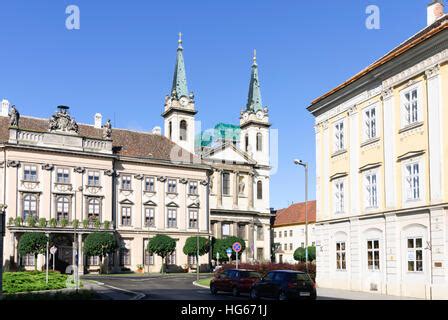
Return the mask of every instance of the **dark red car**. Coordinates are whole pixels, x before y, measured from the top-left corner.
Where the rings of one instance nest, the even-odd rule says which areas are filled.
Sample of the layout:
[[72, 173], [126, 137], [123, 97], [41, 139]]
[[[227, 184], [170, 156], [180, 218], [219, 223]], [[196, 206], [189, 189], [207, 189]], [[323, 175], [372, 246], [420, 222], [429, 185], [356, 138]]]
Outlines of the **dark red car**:
[[220, 273], [219, 273], [211, 280], [210, 285], [210, 290], [213, 295], [217, 294], [219, 291], [224, 292], [232, 292], [233, 296], [238, 296], [242, 293], [248, 293], [254, 283], [261, 279], [261, 274], [257, 272], [252, 270], [242, 269], [230, 269]]

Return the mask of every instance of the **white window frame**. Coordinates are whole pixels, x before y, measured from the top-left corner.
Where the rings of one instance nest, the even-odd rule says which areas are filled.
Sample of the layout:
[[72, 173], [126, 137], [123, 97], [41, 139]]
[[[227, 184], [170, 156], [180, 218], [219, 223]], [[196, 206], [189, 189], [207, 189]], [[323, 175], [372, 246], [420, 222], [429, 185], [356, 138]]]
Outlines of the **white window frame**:
[[167, 193], [171, 193], [173, 194], [177, 193], [177, 180], [175, 179], [168, 179], [167, 182]]
[[37, 165], [30, 164], [26, 164], [24, 165], [23, 174], [23, 180], [26, 181], [37, 182], [38, 180], [38, 174]]
[[[188, 194], [191, 195], [199, 195], [199, 187], [198, 181], [189, 181], [188, 188]], [[192, 191], [193, 189], [193, 193]]]
[[147, 192], [152, 192], [154, 193], [156, 189], [156, 185], [155, 181], [156, 181], [155, 177], [151, 176], [147, 176], [149, 177], [145, 177], [144, 187], [144, 191]]
[[[191, 229], [195, 229], [195, 230], [199, 228], [199, 210], [195, 209], [189, 209], [188, 212], [188, 228]], [[192, 227], [192, 222], [195, 221], [193, 224], [194, 224]]]
[[[336, 271], [347, 271], [347, 242], [345, 241], [336, 241], [335, 246]], [[339, 248], [338, 250], [338, 246], [339, 244]], [[345, 256], [344, 257], [344, 258], [341, 257]], [[345, 264], [342, 263], [345, 262]], [[339, 253], [339, 258], [338, 256]]]
[[101, 184], [100, 176], [100, 172], [96, 170], [89, 170], [88, 173], [88, 186], [99, 187]]
[[[345, 192], [346, 188], [345, 184], [345, 180], [344, 178], [340, 178], [333, 181], [333, 185], [334, 191], [333, 189], [334, 209], [334, 213], [337, 214], [341, 214], [345, 213]], [[341, 187], [342, 184], [342, 189]]]
[[[404, 89], [400, 92], [400, 97], [401, 119], [401, 128], [405, 128], [414, 124], [422, 121], [422, 117], [423, 107], [422, 108], [423, 100], [422, 93], [423, 91], [421, 82]], [[413, 110], [412, 104], [407, 108], [407, 102], [406, 95], [411, 94], [412, 99], [412, 92], [416, 90], [417, 96], [415, 102], [417, 103], [416, 108], [416, 115], [413, 120], [412, 108]]]
[[[146, 206], [145, 208], [144, 206], [144, 212], [143, 223], [145, 227], [153, 228], [155, 227], [156, 219], [156, 212], [155, 207], [150, 206]], [[147, 225], [146, 221], [148, 217], [149, 222], [150, 221], [152, 217], [153, 222], [148, 224]]]
[[[56, 169], [56, 182], [60, 184], [70, 184], [70, 169], [68, 168], [61, 168], [61, 167]], [[61, 173], [62, 175], [62, 179], [59, 179], [59, 174]]]
[[[130, 206], [122, 206], [121, 209], [120, 214], [121, 212], [120, 219], [120, 225], [126, 227], [131, 227], [132, 225], [132, 207]], [[123, 217], [126, 217], [127, 220], [129, 220], [129, 224], [123, 224]]]
[[[366, 172], [364, 175], [364, 181], [365, 203], [365, 208], [368, 209], [375, 209], [379, 207], [379, 195], [380, 193], [378, 189], [379, 189], [379, 177], [378, 170], [373, 170]], [[375, 181], [375, 183], [372, 182]]]
[[132, 176], [127, 174], [126, 175], [122, 175], [121, 182], [121, 186], [122, 190], [129, 191], [133, 190], [132, 189]]
[[[178, 210], [175, 208], [168, 208], [167, 211], [167, 220], [166, 222], [167, 228], [173, 229], [177, 228], [178, 216]], [[170, 224], [170, 220], [175, 222]]]
[[[412, 237], [407, 237], [406, 242], [406, 271], [409, 273], [424, 273], [425, 271], [425, 267], [424, 263], [425, 259], [424, 237], [422, 236], [410, 236]], [[421, 251], [421, 260], [417, 259], [417, 251]], [[417, 262], [421, 261], [421, 270], [417, 270]], [[417, 247], [417, 239], [421, 239], [421, 247]], [[409, 262], [413, 262], [413, 270], [409, 270]], [[413, 241], [413, 248], [409, 248], [409, 243], [408, 245], [409, 240]], [[411, 252], [412, 250], [414, 258], [413, 259], [409, 259], [409, 252]]]
[[[334, 123], [334, 153], [345, 150], [345, 129], [346, 127], [345, 122], [343, 119]], [[340, 128], [341, 124], [342, 126], [342, 131]]]
[[[221, 226], [221, 235], [224, 236], [231, 236], [230, 223], [222, 223]], [[228, 233], [226, 234], [224, 234], [224, 226], [227, 226], [228, 230]]]
[[[381, 243], [379, 239], [375, 238], [376, 239], [367, 239], [366, 254], [367, 252], [367, 269], [372, 272], [381, 270]], [[372, 259], [370, 260], [369, 257], [369, 253], [373, 254], [372, 255]], [[378, 259], [375, 259], [375, 253], [379, 254], [378, 255]], [[377, 248], [375, 248], [375, 242], [379, 243]], [[371, 243], [373, 247], [369, 249], [369, 243]], [[368, 264], [371, 260], [371, 265]], [[378, 265], [375, 264], [376, 260], [378, 264]]]
[[[376, 104], [374, 104], [364, 109], [363, 116], [364, 139], [364, 141], [368, 141], [374, 139], [378, 137], [378, 109]], [[372, 118], [372, 113], [374, 113], [373, 117]]]
[[[411, 159], [402, 163], [403, 187], [403, 201], [405, 205], [411, 205], [420, 202], [424, 201], [425, 197], [424, 180], [425, 182], [424, 169], [424, 162], [420, 159]], [[417, 179], [418, 187], [418, 197], [414, 197], [415, 186], [414, 184], [416, 183], [414, 174], [415, 165], [418, 165], [418, 181]], [[411, 174], [409, 174], [409, 167], [413, 168]]]

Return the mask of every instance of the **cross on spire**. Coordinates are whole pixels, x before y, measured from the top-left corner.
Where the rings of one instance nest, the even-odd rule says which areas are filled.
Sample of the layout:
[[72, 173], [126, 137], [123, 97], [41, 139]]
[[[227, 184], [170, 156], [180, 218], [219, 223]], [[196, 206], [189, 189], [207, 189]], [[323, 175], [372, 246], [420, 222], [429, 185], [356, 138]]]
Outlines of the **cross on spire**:
[[180, 49], [182, 49], [182, 34], [183, 33], [179, 32], [178, 47]]

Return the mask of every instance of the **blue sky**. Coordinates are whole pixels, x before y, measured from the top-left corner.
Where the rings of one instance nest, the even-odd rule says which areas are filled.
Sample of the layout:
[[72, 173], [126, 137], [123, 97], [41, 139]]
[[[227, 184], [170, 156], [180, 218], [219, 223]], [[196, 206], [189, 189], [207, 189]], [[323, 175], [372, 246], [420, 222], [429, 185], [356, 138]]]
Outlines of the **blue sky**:
[[[300, 158], [310, 162], [310, 198], [315, 198], [315, 151], [313, 117], [305, 110], [311, 101], [339, 84], [390, 50], [426, 25], [426, 6], [429, 0], [388, 0], [366, 1], [359, 0], [313, 1], [284, 0], [280, 1], [255, 0], [201, 1], [152, 1], [48, 0], [32, 1], [18, 0], [12, 1], [0, 0], [0, 98], [6, 98], [16, 105], [22, 114], [48, 118], [59, 104], [69, 105], [78, 122], [93, 123], [93, 114], [99, 112], [115, 121], [115, 126], [140, 130], [148, 130], [163, 123], [161, 118], [164, 96], [170, 92], [175, 59], [178, 31], [183, 33], [185, 56], [189, 89], [195, 92], [198, 115], [204, 130], [220, 122], [238, 123], [239, 112], [246, 102], [253, 48], [257, 49], [263, 104], [269, 106], [271, 122], [279, 135], [279, 158], [278, 171], [271, 179], [271, 207], [279, 208], [304, 199], [303, 170], [293, 165], [292, 158]], [[81, 29], [69, 31], [65, 27], [65, 8], [71, 4], [78, 5], [81, 15]], [[365, 27], [366, 7], [373, 4], [381, 9], [381, 30], [369, 30]]]

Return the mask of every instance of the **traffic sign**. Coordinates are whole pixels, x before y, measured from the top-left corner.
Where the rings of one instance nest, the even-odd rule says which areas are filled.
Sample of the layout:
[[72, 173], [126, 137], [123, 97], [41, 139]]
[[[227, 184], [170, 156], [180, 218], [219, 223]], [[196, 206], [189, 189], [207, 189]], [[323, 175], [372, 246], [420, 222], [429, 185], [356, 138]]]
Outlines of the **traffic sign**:
[[50, 248], [50, 252], [53, 256], [57, 251], [57, 247], [53, 246]]
[[226, 249], [226, 253], [229, 259], [230, 259], [232, 254], [232, 250], [233, 249], [230, 248]]
[[233, 250], [237, 253], [241, 251], [242, 248], [241, 243], [237, 242], [235, 242], [232, 246]]

